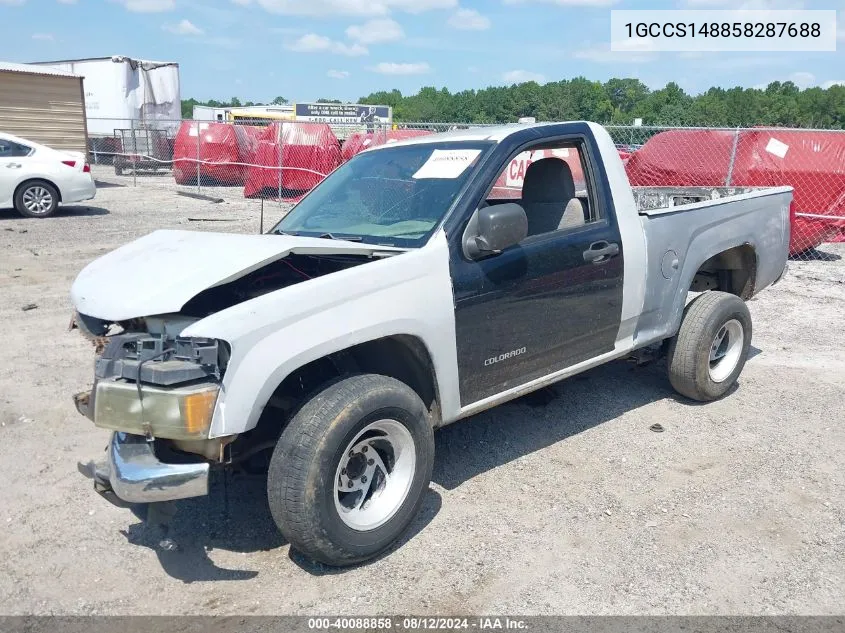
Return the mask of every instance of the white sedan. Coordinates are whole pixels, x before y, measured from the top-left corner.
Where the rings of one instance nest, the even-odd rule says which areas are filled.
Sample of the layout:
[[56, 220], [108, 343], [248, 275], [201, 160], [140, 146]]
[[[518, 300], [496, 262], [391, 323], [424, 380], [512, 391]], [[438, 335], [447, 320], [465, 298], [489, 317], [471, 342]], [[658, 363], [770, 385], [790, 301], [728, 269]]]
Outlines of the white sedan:
[[25, 217], [42, 218], [52, 215], [60, 204], [76, 203], [94, 198], [96, 194], [96, 187], [88, 164], [83, 153], [56, 150], [40, 144], [0, 132], [0, 208], [13, 207]]

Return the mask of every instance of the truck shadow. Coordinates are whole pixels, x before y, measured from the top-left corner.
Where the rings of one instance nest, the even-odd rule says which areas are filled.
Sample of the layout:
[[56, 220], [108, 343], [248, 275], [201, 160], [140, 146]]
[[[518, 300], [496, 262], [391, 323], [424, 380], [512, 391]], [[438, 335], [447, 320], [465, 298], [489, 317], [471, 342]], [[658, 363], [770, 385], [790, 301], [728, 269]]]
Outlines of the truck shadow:
[[[447, 490], [453, 490], [473, 477], [559, 442], [650, 403], [670, 398], [691, 406], [700, 404], [677, 395], [670, 385], [662, 359], [645, 366], [636, 366], [632, 362], [618, 361], [601, 366], [545, 389], [444, 428], [435, 433], [435, 464], [432, 481]], [[179, 546], [173, 552], [159, 546], [163, 535], [154, 525], [139, 521], [122, 532], [130, 543], [149, 548], [155, 552], [165, 573], [185, 583], [224, 580], [248, 580], [256, 577], [260, 571], [221, 568], [208, 555], [215, 550], [252, 554], [277, 550], [287, 544], [272, 519], [266, 497], [266, 475], [237, 473], [227, 475], [217, 472], [213, 478], [210, 496], [180, 501], [178, 511], [170, 523], [168, 535]], [[363, 565], [376, 563], [411, 540], [433, 520], [441, 508], [442, 498], [436, 490], [430, 488], [419, 513], [401, 539], [385, 553]], [[293, 550], [289, 550], [288, 559], [310, 575], [319, 576], [345, 573], [347, 568], [335, 568], [312, 562]], [[660, 419], [664, 429], [671, 432], [672, 420]], [[641, 433], [650, 433], [649, 423], [642, 425]], [[760, 353], [759, 348], [752, 347], [750, 358]], [[254, 559], [244, 559], [253, 565], [258, 565]]]
[[[580, 374], [549, 387], [444, 428], [436, 433], [436, 457], [433, 481], [450, 491], [473, 477], [564, 440], [650, 403], [669, 398], [677, 399], [687, 404], [696, 404], [676, 394], [669, 383], [665, 368], [665, 360], [661, 359], [642, 367], [627, 361], [615, 361]], [[641, 432], [649, 434], [649, 425], [644, 425]], [[660, 420], [664, 427], [668, 426], [665, 420]]]
[[[159, 526], [147, 521], [147, 507], [133, 506], [132, 513], [140, 520], [121, 532], [131, 544], [149, 548], [154, 551], [165, 573], [186, 583], [205, 581], [248, 580], [257, 576], [259, 572], [245, 569], [230, 569], [218, 567], [208, 554], [217, 549], [241, 553], [253, 553], [277, 549], [287, 543], [274, 525], [266, 499], [266, 476], [215, 472], [212, 477], [208, 496], [176, 502], [177, 511], [169, 522], [166, 534]], [[177, 547], [171, 550], [162, 547], [161, 542], [166, 535]]]
[[[218, 566], [208, 555], [215, 550], [249, 554], [277, 550], [287, 544], [272, 519], [266, 496], [266, 475], [224, 475], [217, 472], [212, 480], [210, 496], [180, 501], [166, 533], [158, 526], [147, 522], [146, 507], [140, 506], [132, 507], [132, 513], [140, 520], [121, 532], [130, 544], [149, 548], [155, 553], [164, 572], [170, 576], [185, 583], [215, 581], [249, 580], [258, 576], [259, 571], [244, 569], [229, 569]], [[439, 492], [429, 489], [420, 511], [402, 537], [385, 553], [365, 564], [376, 562], [415, 537], [439, 512], [442, 502]], [[346, 568], [334, 568], [310, 561], [294, 550], [289, 550], [288, 558], [305, 572], [316, 576], [343, 573]], [[166, 535], [177, 545], [175, 550], [164, 549], [160, 543]]]

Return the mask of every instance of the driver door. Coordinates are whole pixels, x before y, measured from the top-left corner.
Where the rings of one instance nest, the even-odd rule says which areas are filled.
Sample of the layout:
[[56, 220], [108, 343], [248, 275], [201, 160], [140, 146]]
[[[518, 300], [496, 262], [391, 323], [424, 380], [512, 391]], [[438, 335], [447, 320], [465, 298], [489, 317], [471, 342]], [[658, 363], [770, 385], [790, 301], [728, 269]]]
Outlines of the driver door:
[[[612, 350], [621, 320], [623, 265], [620, 234], [614, 219], [598, 206], [594, 184], [589, 179], [584, 145], [574, 139], [554, 146], [529, 147], [510, 159], [488, 194], [485, 203], [520, 202], [529, 216], [529, 229], [545, 224], [531, 221], [530, 213], [547, 208], [529, 202], [534, 193], [522, 189], [532, 163], [543, 159], [565, 160], [572, 175], [575, 196], [583, 209], [583, 219], [545, 232], [536, 230], [518, 244], [476, 262], [453, 250], [451, 265], [455, 303], [457, 350], [462, 407]], [[542, 182], [531, 187], [548, 187], [548, 191], [570, 191], [568, 183]], [[611, 254], [597, 258], [589, 253], [611, 245]], [[567, 205], [563, 199], [549, 203]]]

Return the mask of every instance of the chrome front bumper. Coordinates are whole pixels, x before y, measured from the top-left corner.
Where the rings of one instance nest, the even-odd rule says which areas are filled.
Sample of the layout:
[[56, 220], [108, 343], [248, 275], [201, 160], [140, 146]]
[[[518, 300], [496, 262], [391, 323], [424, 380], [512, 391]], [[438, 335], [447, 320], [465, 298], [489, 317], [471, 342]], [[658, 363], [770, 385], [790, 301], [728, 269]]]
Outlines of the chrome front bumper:
[[152, 446], [144, 437], [120, 432], [113, 432], [108, 449], [108, 480], [111, 488], [115, 495], [125, 502], [132, 503], [152, 503], [208, 495], [209, 463], [170, 464], [160, 461], [153, 452]]

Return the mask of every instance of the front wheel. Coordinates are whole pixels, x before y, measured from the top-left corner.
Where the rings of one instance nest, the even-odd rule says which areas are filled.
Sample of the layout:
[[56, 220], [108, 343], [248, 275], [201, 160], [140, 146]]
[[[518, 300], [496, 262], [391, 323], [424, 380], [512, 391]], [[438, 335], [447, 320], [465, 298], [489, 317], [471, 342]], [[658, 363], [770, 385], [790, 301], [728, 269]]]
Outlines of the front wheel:
[[294, 548], [313, 559], [333, 566], [344, 566], [370, 559], [385, 550], [399, 538], [417, 513], [431, 478], [434, 451], [433, 432], [429, 413], [417, 394], [404, 383], [385, 376], [367, 374], [348, 377], [330, 385], [312, 397], [295, 415], [280, 437], [272, 457], [268, 475], [268, 500], [275, 523]]
[[685, 310], [679, 332], [670, 342], [668, 353], [668, 368], [671, 385], [681, 394], [697, 401], [710, 401], [720, 398], [733, 386], [741, 372], [748, 357], [752, 333], [752, 325], [750, 313], [745, 302], [733, 294], [717, 291], [709, 291], [695, 299]]

